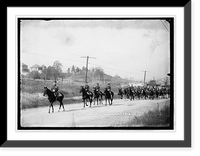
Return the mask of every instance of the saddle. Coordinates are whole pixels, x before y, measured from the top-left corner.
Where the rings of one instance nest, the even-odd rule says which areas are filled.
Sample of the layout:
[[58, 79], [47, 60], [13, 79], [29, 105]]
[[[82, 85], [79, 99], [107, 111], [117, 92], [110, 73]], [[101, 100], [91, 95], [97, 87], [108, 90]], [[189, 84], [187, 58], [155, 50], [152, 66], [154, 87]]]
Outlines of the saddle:
[[62, 96], [60, 92], [54, 92], [54, 94], [57, 98], [58, 97]]
[[93, 94], [89, 91], [85, 92], [88, 94], [86, 95], [90, 95], [89, 96]]

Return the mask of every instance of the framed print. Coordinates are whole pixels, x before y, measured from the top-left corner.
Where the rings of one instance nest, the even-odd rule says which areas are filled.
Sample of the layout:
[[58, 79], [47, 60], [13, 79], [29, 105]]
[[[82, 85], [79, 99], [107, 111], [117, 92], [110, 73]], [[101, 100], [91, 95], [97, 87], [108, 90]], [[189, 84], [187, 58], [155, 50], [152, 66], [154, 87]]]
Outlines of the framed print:
[[[18, 130], [59, 130], [101, 130], [120, 130], [157, 129], [162, 130], [173, 129], [173, 94], [171, 95], [173, 83], [173, 75], [168, 76], [171, 71], [173, 72], [173, 61], [169, 61], [173, 59], [173, 32], [174, 18], [46, 18], [42, 19], [38, 18], [18, 18], [19, 50], [18, 52], [20, 62], [19, 67], [23, 67], [19, 70], [20, 79], [19, 88], [18, 123]], [[45, 64], [40, 67], [39, 62], [28, 69], [27, 65], [23, 62], [36, 62], [40, 60]], [[52, 39], [46, 44], [41, 41], [37, 42], [41, 38], [46, 42], [52, 35]], [[62, 57], [53, 57], [56, 50]], [[53, 66], [44, 66], [50, 62], [54, 59], [58, 59], [52, 62]], [[122, 58], [126, 59], [126, 63], [119, 63]], [[136, 76], [133, 78], [125, 78], [132, 75]], [[163, 66], [162, 70], [155, 67]], [[52, 42], [53, 46], [49, 46], [49, 42]], [[31, 39], [36, 38], [36, 43]], [[35, 36], [30, 35], [34, 31]], [[57, 72], [53, 68], [59, 68]], [[117, 61], [111, 63], [112, 59]], [[36, 32], [40, 32], [37, 37]], [[65, 113], [55, 113], [61, 111]], [[53, 92], [54, 88], [58, 91]], [[56, 102], [59, 104], [57, 109]], [[32, 96], [37, 93], [36, 97]], [[43, 60], [47, 60], [46, 64]], [[164, 109], [167, 113], [163, 113]], [[54, 122], [53, 118], [57, 118]], [[32, 85], [36, 86], [33, 89]], [[48, 38], [49, 32], [51, 34]], [[85, 61], [80, 60], [85, 59]]]
[[4, 136], [1, 140], [1, 147], [191, 147], [191, 1], [177, 5], [137, 6], [103, 7], [28, 7], [7, 7], [7, 102], [4, 106], [5, 114]]

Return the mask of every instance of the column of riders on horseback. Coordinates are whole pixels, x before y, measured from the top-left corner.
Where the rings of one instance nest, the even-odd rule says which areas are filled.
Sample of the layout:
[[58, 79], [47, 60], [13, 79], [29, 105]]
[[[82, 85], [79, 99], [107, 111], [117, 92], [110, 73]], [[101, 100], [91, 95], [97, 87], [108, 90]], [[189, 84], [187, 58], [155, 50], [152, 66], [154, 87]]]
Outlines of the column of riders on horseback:
[[88, 84], [86, 82], [85, 86], [81, 86], [80, 94], [81, 93], [82, 93], [82, 97], [84, 104], [84, 108], [86, 104], [86, 106], [88, 106], [87, 103], [88, 100], [90, 104], [90, 108], [93, 101], [94, 99], [94, 106], [96, 102], [98, 106], [99, 103], [102, 104], [103, 97], [104, 95], [105, 100], [105, 104], [106, 106], [108, 102], [109, 105], [112, 105], [114, 94], [109, 83], [108, 84], [107, 86], [103, 91], [102, 93], [99, 83], [94, 87], [93, 86], [93, 91], [94, 92], [90, 91], [90, 88]]
[[[155, 87], [151, 86], [124, 86], [126, 87], [121, 88], [123, 87], [118, 88], [118, 93], [117, 95], [123, 100], [124, 96], [128, 99], [132, 100], [151, 99], [151, 100], [156, 99], [170, 98], [170, 86]], [[114, 92], [112, 91], [110, 83], [109, 82], [102, 92], [100, 86], [98, 82], [94, 88], [93, 86], [93, 91], [91, 91], [89, 86], [87, 82], [85, 85], [86, 86], [82, 86], [79, 92], [80, 94], [81, 92], [84, 105], [83, 107], [88, 106], [87, 103], [88, 101], [91, 108], [93, 102], [94, 106], [96, 104], [103, 104], [103, 96], [105, 101], [105, 105], [110, 104], [108, 105], [113, 105]], [[52, 112], [54, 112], [53, 103], [56, 101], [60, 102], [60, 105], [59, 110], [60, 110], [62, 106], [64, 112], [65, 109], [62, 101], [64, 97], [63, 93], [59, 91], [59, 86], [58, 86], [56, 81], [54, 81], [53, 86], [49, 90], [45, 85], [43, 96], [47, 95], [50, 103], [49, 110], [49, 114], [52, 107]]]
[[[81, 86], [80, 93], [82, 93], [82, 97], [84, 105], [83, 107], [88, 106], [87, 103], [88, 101], [91, 107], [93, 101], [95, 106], [96, 102], [98, 106], [99, 102], [101, 104], [103, 104], [103, 96], [105, 100], [105, 104], [106, 106], [108, 102], [109, 105], [112, 105], [114, 94], [112, 90], [111, 91], [111, 86], [109, 82], [108, 84], [102, 92], [99, 83], [94, 87], [93, 88], [93, 92], [91, 91], [89, 86], [86, 82], [85, 86]], [[64, 112], [65, 110], [62, 100], [63, 101], [64, 96], [62, 92], [59, 91], [59, 86], [57, 85], [57, 81], [54, 81], [52, 86], [51, 89], [47, 88], [45, 85], [44, 90], [43, 96], [47, 95], [48, 99], [50, 103], [49, 110], [49, 114], [52, 107], [52, 112], [54, 112], [54, 110], [53, 103], [56, 101], [60, 102], [59, 112], [62, 106]]]

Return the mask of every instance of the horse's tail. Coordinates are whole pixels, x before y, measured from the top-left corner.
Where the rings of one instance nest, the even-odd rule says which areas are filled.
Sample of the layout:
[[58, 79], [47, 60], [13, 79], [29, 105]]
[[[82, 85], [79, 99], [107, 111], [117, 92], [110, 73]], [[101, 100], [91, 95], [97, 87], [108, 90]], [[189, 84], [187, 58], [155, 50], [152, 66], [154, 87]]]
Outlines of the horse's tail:
[[114, 92], [111, 91], [111, 99], [115, 98], [114, 97]]
[[61, 94], [62, 98], [64, 98], [64, 94], [62, 92], [58, 92]]

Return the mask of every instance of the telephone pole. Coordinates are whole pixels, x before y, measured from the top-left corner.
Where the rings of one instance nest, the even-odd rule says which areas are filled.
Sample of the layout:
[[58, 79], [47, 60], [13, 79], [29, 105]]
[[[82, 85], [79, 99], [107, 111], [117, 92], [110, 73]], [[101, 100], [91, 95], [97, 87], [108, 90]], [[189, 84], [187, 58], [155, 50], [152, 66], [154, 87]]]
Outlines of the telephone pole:
[[87, 83], [87, 79], [88, 67], [89, 58], [96, 59], [95, 57], [83, 56], [80, 58], [87, 58], [86, 63], [86, 70], [85, 83]]
[[140, 72], [144, 72], [144, 85], [145, 83], [146, 77], [146, 73], [151, 71], [148, 71], [144, 70], [146, 71], [142, 71]]

